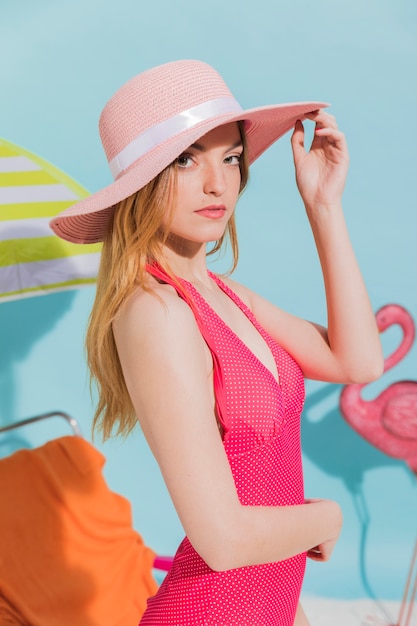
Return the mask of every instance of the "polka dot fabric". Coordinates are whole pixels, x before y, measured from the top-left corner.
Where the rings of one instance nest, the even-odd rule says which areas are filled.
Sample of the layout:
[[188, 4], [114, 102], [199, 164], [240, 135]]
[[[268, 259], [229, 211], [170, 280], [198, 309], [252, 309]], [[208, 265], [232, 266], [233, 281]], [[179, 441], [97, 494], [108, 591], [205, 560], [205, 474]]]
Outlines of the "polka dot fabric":
[[[223, 443], [230, 465], [239, 498], [243, 505], [272, 506], [303, 504], [304, 498], [300, 437], [300, 416], [304, 400], [304, 382], [301, 371], [296, 363], [261, 327], [245, 304], [214, 274], [210, 273], [211, 277], [246, 315], [267, 342], [275, 359], [279, 376], [279, 384], [273, 375], [221, 319], [189, 282], [181, 281], [191, 300], [200, 327], [220, 370], [221, 389], [215, 391], [222, 397], [219, 405], [224, 431]], [[179, 546], [172, 567], [155, 596], [149, 599], [147, 609], [140, 623], [142, 626], [292, 626], [303, 580], [306, 557], [302, 554], [281, 562], [217, 572], [210, 569], [185, 538]]]

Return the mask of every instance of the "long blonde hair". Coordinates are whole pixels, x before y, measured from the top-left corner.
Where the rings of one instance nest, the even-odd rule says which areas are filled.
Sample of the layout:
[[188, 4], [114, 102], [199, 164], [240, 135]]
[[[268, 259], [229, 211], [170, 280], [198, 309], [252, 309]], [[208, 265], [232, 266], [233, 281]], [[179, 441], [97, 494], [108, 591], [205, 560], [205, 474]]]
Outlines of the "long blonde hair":
[[[86, 337], [87, 360], [92, 381], [96, 382], [98, 390], [98, 402], [93, 421], [93, 430], [100, 430], [104, 440], [114, 434], [127, 436], [137, 424], [134, 408], [126, 386], [113, 334], [112, 325], [123, 305], [138, 286], [149, 292], [146, 267], [149, 262], [157, 261], [168, 275], [173, 275], [169, 267], [163, 265], [161, 251], [169, 233], [169, 225], [176, 197], [177, 169], [175, 161], [143, 188], [114, 207], [113, 216], [103, 243], [95, 299], [89, 320]], [[207, 253], [209, 255], [220, 252], [228, 238], [230, 241], [233, 261], [229, 274], [235, 269], [238, 259], [238, 244], [234, 214], [224, 234]], [[248, 165], [246, 145], [242, 123], [238, 123], [244, 148], [240, 163], [241, 179], [240, 192], [244, 191], [248, 178]], [[163, 222], [167, 224], [164, 229]]]

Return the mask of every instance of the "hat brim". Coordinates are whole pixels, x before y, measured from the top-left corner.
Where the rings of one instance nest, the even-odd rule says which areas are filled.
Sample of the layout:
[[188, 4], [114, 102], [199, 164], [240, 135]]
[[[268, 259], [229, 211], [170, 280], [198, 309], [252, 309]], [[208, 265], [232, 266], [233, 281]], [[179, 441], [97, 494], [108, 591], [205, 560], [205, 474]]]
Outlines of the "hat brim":
[[174, 161], [189, 146], [211, 130], [221, 125], [237, 121], [246, 121], [245, 130], [247, 141], [249, 163], [253, 163], [264, 151], [293, 127], [298, 119], [303, 120], [307, 114], [330, 105], [320, 102], [301, 102], [254, 108], [237, 113], [220, 115], [200, 122], [187, 130], [164, 141], [163, 151], [159, 145], [141, 157], [113, 183], [71, 206], [50, 221], [50, 227], [58, 236], [70, 242], [88, 244], [103, 241], [114, 206], [148, 184], [154, 177]]

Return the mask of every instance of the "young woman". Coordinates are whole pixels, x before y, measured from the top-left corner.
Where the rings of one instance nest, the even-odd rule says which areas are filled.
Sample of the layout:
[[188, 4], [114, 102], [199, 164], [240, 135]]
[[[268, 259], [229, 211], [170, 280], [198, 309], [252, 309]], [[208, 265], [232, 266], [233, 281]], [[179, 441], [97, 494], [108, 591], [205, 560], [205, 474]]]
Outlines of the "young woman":
[[[104, 241], [96, 298], [87, 335], [88, 362], [100, 390], [95, 422], [107, 437], [115, 430], [126, 435], [138, 421], [160, 467], [186, 535], [177, 552], [172, 567], [141, 619], [141, 625], [221, 626], [308, 625], [299, 601], [306, 557], [319, 561], [329, 560], [341, 527], [341, 511], [334, 501], [304, 499], [300, 444], [300, 419], [304, 398], [304, 377], [339, 383], [372, 381], [382, 373], [383, 361], [375, 320], [345, 226], [341, 201], [348, 165], [348, 154], [344, 136], [321, 103], [301, 103], [242, 110], [216, 71], [200, 61], [178, 61], [154, 68], [130, 80], [107, 103], [100, 120], [100, 132], [115, 182], [52, 219], [51, 226], [60, 237], [76, 242]], [[207, 270], [206, 252], [220, 249], [228, 235], [237, 263], [237, 243], [234, 218], [235, 205], [247, 181], [249, 164], [291, 127], [296, 180], [311, 225], [323, 271], [328, 313], [328, 328], [294, 317], [227, 277], [220, 277]], [[315, 135], [309, 151], [305, 151], [303, 119], [315, 121]]]

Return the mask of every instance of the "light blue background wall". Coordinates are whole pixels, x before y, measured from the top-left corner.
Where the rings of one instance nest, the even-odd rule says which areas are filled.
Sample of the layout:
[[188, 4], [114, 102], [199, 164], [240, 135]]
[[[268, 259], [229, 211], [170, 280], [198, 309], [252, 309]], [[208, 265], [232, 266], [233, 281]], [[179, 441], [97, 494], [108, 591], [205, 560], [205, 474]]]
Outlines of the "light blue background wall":
[[[124, 81], [148, 67], [174, 59], [197, 58], [209, 62], [220, 71], [243, 106], [311, 99], [328, 101], [348, 137], [352, 162], [345, 198], [347, 220], [375, 310], [387, 302], [401, 303], [417, 318], [416, 269], [417, 265], [416, 146], [417, 7], [414, 0], [295, 0], [289, 3], [282, 0], [211, 0], [207, 2], [119, 0], [73, 0], [64, 3], [53, 0], [2, 0], [0, 7], [0, 135], [50, 161], [93, 192], [111, 181], [95, 127], [103, 104]], [[304, 593], [328, 597], [351, 598], [369, 595], [400, 600], [417, 528], [417, 492], [415, 479], [404, 463], [385, 457], [349, 429], [337, 410], [340, 387], [309, 382], [303, 434], [307, 496], [336, 498], [344, 508], [345, 527], [331, 563], [324, 565], [309, 563]], [[0, 422], [4, 423], [55, 409], [66, 411], [78, 419], [88, 438], [93, 407], [90, 399], [83, 350], [83, 338], [94, 289], [88, 289], [0, 304]], [[320, 273], [310, 232], [295, 187], [288, 136], [259, 160], [239, 209], [241, 261], [235, 277], [292, 312], [317, 321], [326, 322]], [[183, 535], [156, 467], [139, 430], [128, 441], [95, 442], [107, 457], [106, 474], [111, 487], [131, 499], [136, 527], [158, 552], [171, 554]], [[0, 441], [0, 450], [4, 455], [18, 445], [34, 445], [68, 431], [59, 421], [47, 427], [32, 427]], [[393, 379], [417, 379], [416, 347], [400, 365], [366, 392], [370, 399]], [[400, 333], [390, 329], [383, 340], [388, 354], [400, 339]]]

